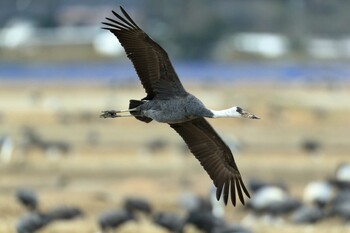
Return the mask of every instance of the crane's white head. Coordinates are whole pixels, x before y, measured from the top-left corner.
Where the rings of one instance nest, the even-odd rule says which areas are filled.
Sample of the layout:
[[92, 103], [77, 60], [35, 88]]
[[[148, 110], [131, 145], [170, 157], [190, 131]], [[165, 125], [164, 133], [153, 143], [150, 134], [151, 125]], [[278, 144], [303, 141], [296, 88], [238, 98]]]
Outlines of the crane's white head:
[[214, 118], [235, 117], [238, 118], [259, 119], [260, 119], [259, 117], [244, 110], [240, 107], [236, 106], [233, 107], [228, 109], [216, 111], [215, 110], [211, 110], [212, 113]]

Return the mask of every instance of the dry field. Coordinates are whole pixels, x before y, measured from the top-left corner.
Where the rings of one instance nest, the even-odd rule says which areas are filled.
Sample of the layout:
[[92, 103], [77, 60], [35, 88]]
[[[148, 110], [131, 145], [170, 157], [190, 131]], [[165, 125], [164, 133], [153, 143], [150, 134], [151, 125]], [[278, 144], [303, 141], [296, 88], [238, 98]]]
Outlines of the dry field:
[[[96, 217], [101, 211], [112, 208], [118, 208], [126, 196], [140, 196], [149, 199], [157, 210], [171, 210], [184, 214], [178, 203], [179, 198], [183, 192], [194, 192], [200, 195], [207, 195], [211, 182], [209, 178], [192, 155], [183, 150], [182, 141], [168, 126], [155, 123], [145, 124], [130, 118], [120, 119], [102, 119], [98, 117], [101, 110], [126, 108], [130, 98], [142, 98], [144, 94], [140, 87], [122, 87], [94, 85], [78, 86], [58, 85], [45, 86], [34, 84], [24, 86], [5, 84], [0, 84], [0, 136], [10, 135], [14, 142], [14, 151], [11, 161], [0, 160], [0, 233], [13, 233], [16, 220], [24, 211], [14, 198], [14, 191], [20, 187], [30, 187], [38, 192], [43, 210], [61, 204], [78, 206], [84, 210], [86, 217], [70, 222], [55, 223], [40, 231], [46, 233], [63, 232], [86, 233], [98, 231]], [[240, 84], [235, 86], [189, 86], [189, 90], [205, 102], [208, 107], [218, 109], [238, 105], [261, 116], [263, 120], [257, 121], [231, 119], [209, 120], [228, 143], [238, 142], [241, 149], [235, 158], [246, 182], [253, 177], [268, 181], [285, 182], [294, 196], [301, 197], [305, 184], [314, 180], [322, 180], [333, 176], [336, 168], [341, 162], [349, 161], [350, 151], [350, 87], [338, 87], [299, 85], [278, 85], [266, 84], [258, 86]], [[295, 226], [286, 219], [283, 223], [272, 226], [260, 221], [247, 226], [257, 233], [274, 232], [340, 233], [350, 232], [350, 228], [339, 219], [329, 219], [315, 225]], [[24, 126], [33, 128], [41, 138], [51, 141], [63, 141], [69, 143], [72, 149], [64, 157], [52, 152], [35, 149], [28, 151], [23, 149], [23, 130]], [[126, 224], [119, 232], [166, 232], [145, 220], [138, 223]], [[246, 210], [240, 205], [234, 208], [228, 205], [225, 216], [229, 222], [241, 222], [247, 214]], [[306, 139], [311, 139], [321, 143], [321, 148], [317, 153], [309, 154], [302, 150], [300, 144]], [[166, 147], [154, 153], [146, 146], [155, 139], [159, 139], [166, 143]], [[185, 232], [197, 232], [194, 228], [188, 227]]]

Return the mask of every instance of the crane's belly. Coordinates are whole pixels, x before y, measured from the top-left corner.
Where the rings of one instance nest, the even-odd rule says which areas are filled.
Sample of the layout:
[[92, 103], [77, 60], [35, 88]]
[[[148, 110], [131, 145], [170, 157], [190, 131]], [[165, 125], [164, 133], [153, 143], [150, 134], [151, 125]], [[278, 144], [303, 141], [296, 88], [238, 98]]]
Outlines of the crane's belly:
[[163, 123], [178, 123], [190, 120], [195, 118], [197, 117], [186, 112], [186, 110], [182, 108], [172, 109], [170, 109], [166, 108], [168, 109], [156, 110], [152, 110], [152, 109], [145, 112], [144, 111], [144, 115], [157, 121]]
[[178, 123], [188, 121], [197, 117], [201, 117], [201, 113], [198, 109], [206, 108], [198, 101], [193, 101], [192, 98], [187, 98], [183, 99], [159, 100], [154, 100], [150, 101], [143, 106], [141, 110], [142, 115], [146, 116], [156, 121], [164, 123]]

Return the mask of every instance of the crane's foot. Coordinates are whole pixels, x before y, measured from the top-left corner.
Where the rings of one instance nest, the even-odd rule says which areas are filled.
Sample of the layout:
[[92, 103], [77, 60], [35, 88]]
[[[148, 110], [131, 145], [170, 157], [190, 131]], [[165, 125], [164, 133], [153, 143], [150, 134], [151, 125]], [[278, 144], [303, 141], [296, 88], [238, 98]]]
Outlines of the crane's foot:
[[119, 112], [118, 111], [112, 110], [105, 110], [104, 112], [103, 110], [100, 116], [100, 118], [115, 118], [120, 116], [116, 114]]

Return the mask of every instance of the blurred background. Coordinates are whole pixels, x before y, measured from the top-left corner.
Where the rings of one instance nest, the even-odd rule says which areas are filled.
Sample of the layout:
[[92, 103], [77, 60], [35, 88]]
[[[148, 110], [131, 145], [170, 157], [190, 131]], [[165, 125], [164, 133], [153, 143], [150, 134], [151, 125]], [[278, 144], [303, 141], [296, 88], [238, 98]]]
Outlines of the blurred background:
[[[180, 232], [179, 227], [185, 232], [350, 232], [350, 226], [350, 84], [350, 27], [350, 2], [342, 0], [327, 1], [317, 0], [179, 0], [170, 2], [163, 0], [123, 1], [101, 0], [97, 1], [85, 0], [1, 0], [0, 8], [0, 232], [35, 232], [22, 229], [34, 224], [44, 227], [40, 232], [91, 232], [104, 231], [109, 215], [112, 222], [124, 217], [116, 232]], [[101, 110], [127, 108], [129, 99], [140, 99], [146, 96], [131, 63], [116, 38], [109, 32], [101, 29], [101, 21], [112, 16], [111, 10], [119, 11], [120, 4], [141, 28], [167, 51], [186, 89], [202, 100], [211, 109], [222, 109], [237, 105], [261, 117], [260, 121], [221, 119], [209, 120], [234, 153], [235, 159], [252, 196], [246, 205], [223, 207], [221, 202], [212, 201], [212, 182], [199, 163], [189, 152], [181, 138], [167, 125], [154, 123], [146, 124], [131, 118], [115, 119], [99, 119]], [[131, 212], [143, 212], [142, 217], [126, 218], [130, 202], [133, 207]], [[179, 228], [166, 228], [167, 221]], [[213, 227], [204, 226], [200, 221], [210, 222]], [[209, 214], [197, 216], [198, 212]]]

